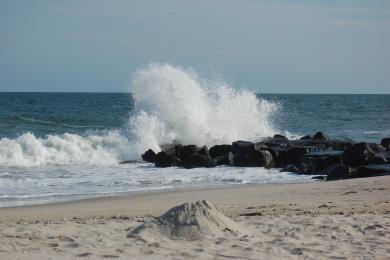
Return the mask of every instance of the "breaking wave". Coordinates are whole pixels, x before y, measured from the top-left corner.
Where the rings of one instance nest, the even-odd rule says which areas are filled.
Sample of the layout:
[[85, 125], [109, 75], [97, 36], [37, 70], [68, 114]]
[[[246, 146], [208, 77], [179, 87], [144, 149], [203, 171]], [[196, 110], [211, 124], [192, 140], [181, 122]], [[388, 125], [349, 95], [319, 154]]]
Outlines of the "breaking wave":
[[140, 158], [140, 154], [149, 148], [158, 151], [161, 144], [177, 142], [185, 144], [211, 145], [219, 143], [230, 143], [236, 140], [244, 140], [255, 141], [267, 136], [272, 136], [275, 132], [272, 121], [278, 110], [278, 105], [272, 102], [260, 99], [252, 92], [245, 90], [238, 90], [223, 82], [217, 81], [207, 81], [198, 76], [195, 71], [166, 64], [152, 64], [134, 73], [130, 89], [135, 100], [135, 109], [131, 114], [127, 124], [120, 129], [102, 133], [83, 136], [75, 134], [49, 135], [45, 138], [39, 138], [30, 133], [25, 133], [14, 139], [4, 138], [0, 140], [0, 165], [25, 167], [52, 164], [56, 165], [77, 164], [111, 164], [126, 160], [135, 160]]

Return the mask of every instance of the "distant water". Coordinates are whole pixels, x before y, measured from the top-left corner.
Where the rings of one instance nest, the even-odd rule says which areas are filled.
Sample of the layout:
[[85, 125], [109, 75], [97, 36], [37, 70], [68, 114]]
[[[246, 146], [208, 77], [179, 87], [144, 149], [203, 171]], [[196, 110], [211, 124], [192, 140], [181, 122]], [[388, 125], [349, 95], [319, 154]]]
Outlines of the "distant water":
[[218, 167], [213, 169], [196, 169], [188, 170], [176, 168], [157, 169], [146, 163], [118, 164], [125, 160], [140, 160], [140, 154], [149, 148], [159, 151], [159, 145], [176, 141], [186, 144], [211, 145], [219, 143], [228, 143], [239, 139], [255, 141], [279, 132], [293, 138], [321, 130], [335, 138], [378, 142], [381, 138], [390, 136], [390, 95], [256, 95], [248, 91], [237, 90], [223, 82], [212, 82], [202, 79], [194, 72], [167, 65], [152, 65], [135, 73], [132, 82], [131, 93], [106, 93], [102, 94], [82, 93], [0, 93], [0, 206], [43, 203], [133, 192], [142, 192], [161, 189], [173, 189], [179, 187], [228, 185], [250, 183], [284, 183], [310, 181], [310, 176], [301, 176], [270, 170], [255, 168]]

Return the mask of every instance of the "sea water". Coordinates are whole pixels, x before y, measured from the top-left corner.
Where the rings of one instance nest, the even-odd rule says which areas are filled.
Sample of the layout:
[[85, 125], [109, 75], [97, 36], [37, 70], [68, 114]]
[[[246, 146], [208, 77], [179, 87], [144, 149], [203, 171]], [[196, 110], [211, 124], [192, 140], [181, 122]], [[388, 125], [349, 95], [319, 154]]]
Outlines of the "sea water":
[[[228, 143], [238, 140], [258, 141], [276, 133], [280, 133], [295, 138], [322, 130], [334, 138], [362, 141], [379, 142], [381, 138], [390, 136], [390, 95], [339, 95], [261, 94], [238, 89], [222, 81], [213, 81], [201, 78], [195, 71], [166, 64], [153, 64], [134, 73], [127, 93], [0, 93], [0, 206], [10, 206], [52, 202], [166, 189], [244, 184], [290, 183], [311, 181], [311, 176], [298, 175], [290, 173], [279, 173], [278, 169], [231, 167], [224, 166], [213, 168], [182, 169], [177, 167], [167, 168], [155, 168], [152, 164], [141, 162], [141, 155], [146, 149], [160, 150], [160, 145], [175, 142], [186, 144], [209, 145]], [[133, 161], [128, 164], [119, 164], [123, 161]]]

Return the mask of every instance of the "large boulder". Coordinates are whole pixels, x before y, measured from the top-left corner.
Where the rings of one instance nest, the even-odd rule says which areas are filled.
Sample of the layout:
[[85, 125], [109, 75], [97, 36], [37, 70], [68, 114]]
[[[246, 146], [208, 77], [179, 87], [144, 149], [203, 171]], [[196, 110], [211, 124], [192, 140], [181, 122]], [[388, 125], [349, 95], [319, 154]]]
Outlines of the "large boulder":
[[279, 165], [284, 166], [290, 164], [292, 164], [299, 165], [303, 156], [308, 153], [316, 151], [317, 148], [312, 146], [304, 146], [290, 145], [287, 149], [283, 150], [279, 150], [279, 155], [277, 159]]
[[182, 166], [186, 168], [206, 167], [211, 167], [215, 166], [213, 161], [211, 157], [207, 146], [202, 146], [204, 147], [197, 148], [197, 152], [190, 155], [183, 159], [181, 165]]
[[180, 163], [180, 159], [173, 155], [163, 151], [160, 152], [155, 155], [155, 166], [158, 167], [167, 167], [176, 166]]
[[211, 158], [205, 155], [199, 154], [195, 154], [191, 155], [184, 160], [182, 161], [180, 165], [187, 169], [201, 167], [211, 167], [215, 166]]
[[230, 163], [235, 166], [248, 167], [260, 167], [271, 168], [275, 165], [272, 154], [269, 151], [263, 150], [248, 149], [246, 150], [244, 149], [239, 152], [235, 153], [230, 153], [229, 156]]
[[355, 171], [351, 173], [351, 178], [357, 178], [372, 177], [377, 176], [390, 175], [390, 164], [371, 164], [367, 165], [358, 167]]
[[231, 151], [234, 153], [238, 153], [244, 151], [253, 150], [254, 148], [254, 143], [246, 141], [235, 141], [237, 142], [233, 142], [232, 145]]
[[342, 158], [344, 163], [348, 165], [353, 167], [361, 165], [364, 165], [369, 163], [375, 155], [375, 154], [371, 149], [367, 143], [363, 142], [355, 144], [345, 151], [344, 152]]
[[224, 145], [216, 145], [210, 148], [209, 151], [211, 157], [214, 158], [227, 156], [230, 151], [231, 153], [232, 147], [232, 145], [222, 144]]
[[351, 174], [353, 170], [352, 168], [347, 165], [340, 163], [341, 164], [336, 164], [329, 167], [326, 171], [327, 175], [326, 180], [330, 181], [333, 180], [347, 179], [351, 178]]
[[332, 165], [339, 163], [343, 162], [342, 161], [341, 156], [342, 158], [343, 151], [331, 150], [324, 150], [326, 151], [321, 151], [308, 153], [302, 156], [300, 165], [303, 170], [306, 174], [318, 174], [325, 169], [326, 169]]
[[148, 150], [143, 154], [141, 156], [144, 161], [151, 162], [155, 162], [155, 158], [156, 156], [155, 152], [152, 150], [150, 149]]

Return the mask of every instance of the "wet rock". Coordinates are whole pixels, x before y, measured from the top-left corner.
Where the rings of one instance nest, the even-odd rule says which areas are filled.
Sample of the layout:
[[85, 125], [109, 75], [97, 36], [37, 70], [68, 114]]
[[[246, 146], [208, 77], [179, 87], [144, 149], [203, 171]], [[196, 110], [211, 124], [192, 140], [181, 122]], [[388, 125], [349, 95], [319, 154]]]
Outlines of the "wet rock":
[[364, 142], [359, 143], [355, 144], [354, 145], [345, 151], [342, 157], [344, 163], [350, 166], [356, 166], [368, 164], [370, 161], [375, 155], [374, 153], [370, 148], [368, 144]]
[[317, 140], [329, 140], [330, 138], [328, 136], [321, 132], [317, 132], [313, 137], [312, 139]]
[[326, 170], [327, 174], [327, 177], [325, 178], [329, 181], [334, 180], [347, 179], [351, 178], [351, 174], [353, 170], [352, 168], [347, 165], [343, 164], [336, 164], [331, 166]]
[[296, 165], [292, 164], [290, 164], [288, 165], [281, 170], [281, 172], [286, 172], [299, 173], [299, 170]]
[[384, 138], [381, 140], [381, 144], [386, 150], [390, 151], [390, 137], [386, 138]]
[[229, 159], [231, 164], [235, 166], [248, 167], [261, 167], [270, 168], [274, 167], [274, 162], [272, 154], [268, 151], [264, 150], [246, 149], [243, 149], [236, 153], [229, 153]]
[[321, 151], [308, 153], [302, 156], [301, 162], [300, 164], [301, 168], [303, 168], [304, 173], [309, 174], [317, 174], [326, 169], [332, 165], [339, 163], [341, 163], [342, 159], [341, 159], [343, 152], [344, 151], [330, 150], [324, 150], [326, 151]]
[[230, 151], [231, 153], [232, 147], [232, 145], [228, 145], [224, 144], [222, 145], [216, 145], [210, 148], [209, 151], [210, 155], [212, 158], [223, 157], [227, 156]]
[[265, 150], [269, 151], [272, 155], [274, 159], [275, 165], [277, 167], [282, 168], [290, 164], [293, 164], [298, 165], [302, 156], [312, 150], [311, 149], [311, 148], [304, 146], [288, 145], [290, 146], [274, 147], [267, 147], [262, 149]]
[[234, 153], [238, 153], [243, 151], [254, 150], [254, 143], [246, 141], [237, 141], [232, 143], [232, 147], [231, 151]]
[[198, 154], [199, 150], [199, 147], [195, 145], [187, 145], [183, 146], [177, 146], [175, 151], [175, 155], [181, 160], [184, 160], [190, 156], [196, 154]]
[[298, 146], [294, 145], [296, 146], [291, 146], [284, 152], [280, 151], [278, 160], [280, 164], [285, 165], [292, 164], [299, 165], [303, 156], [308, 153], [316, 151], [317, 148], [312, 146]]
[[154, 151], [150, 149], [148, 150], [143, 154], [141, 156], [144, 161], [150, 162], [154, 162], [155, 160], [156, 155]]
[[204, 167], [211, 167], [215, 166], [213, 163], [213, 162], [210, 157], [205, 155], [199, 154], [193, 154], [186, 158], [180, 165], [187, 169], [191, 168]]
[[356, 169], [357, 170], [351, 173], [351, 178], [357, 178], [372, 177], [377, 176], [390, 175], [390, 164], [371, 164], [369, 165], [361, 166]]
[[173, 155], [163, 151], [160, 152], [155, 155], [155, 166], [158, 167], [167, 167], [176, 166], [180, 163], [180, 159]]

